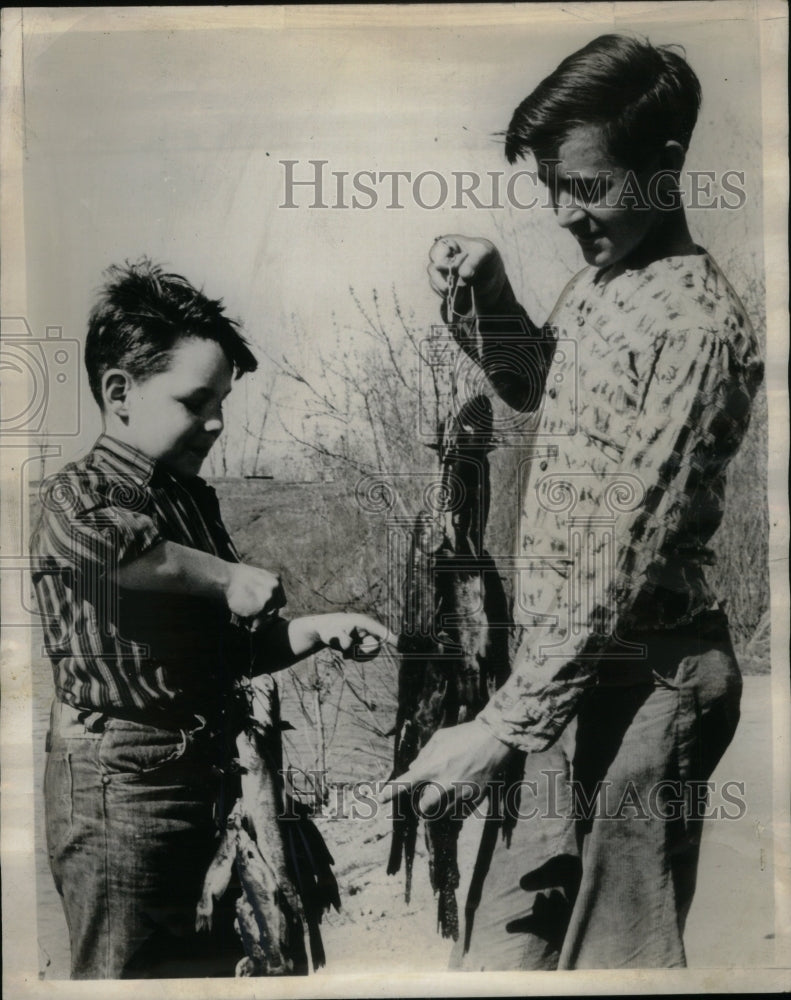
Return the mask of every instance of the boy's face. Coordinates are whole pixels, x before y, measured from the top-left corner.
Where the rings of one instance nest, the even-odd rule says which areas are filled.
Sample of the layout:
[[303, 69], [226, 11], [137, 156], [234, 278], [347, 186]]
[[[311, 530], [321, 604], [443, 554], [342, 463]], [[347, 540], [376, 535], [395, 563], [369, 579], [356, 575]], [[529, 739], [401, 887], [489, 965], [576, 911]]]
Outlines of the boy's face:
[[657, 167], [653, 164], [641, 171], [633, 171], [612, 158], [598, 126], [575, 127], [560, 146], [554, 160], [538, 160], [539, 177], [548, 188], [559, 224], [577, 239], [586, 262], [597, 267], [606, 267], [626, 258], [644, 242], [657, 222], [660, 211], [658, 196], [654, 195], [655, 206], [651, 204], [649, 180]]
[[197, 475], [206, 456], [223, 429], [222, 403], [231, 390], [232, 368], [221, 347], [215, 341], [190, 337], [177, 341], [171, 353], [171, 363], [167, 370], [141, 381], [133, 380], [127, 395], [127, 412], [126, 439], [132, 445], [176, 472], [188, 476]]

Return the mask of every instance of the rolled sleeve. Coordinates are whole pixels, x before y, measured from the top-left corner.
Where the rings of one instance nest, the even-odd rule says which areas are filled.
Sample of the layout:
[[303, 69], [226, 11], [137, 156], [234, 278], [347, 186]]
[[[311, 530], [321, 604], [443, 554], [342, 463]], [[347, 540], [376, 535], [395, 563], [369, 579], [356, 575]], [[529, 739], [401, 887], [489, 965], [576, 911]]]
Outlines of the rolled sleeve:
[[87, 572], [106, 573], [137, 558], [165, 540], [148, 510], [149, 498], [147, 491], [133, 484], [114, 484], [105, 491], [84, 486], [77, 477], [55, 476], [46, 483], [42, 495], [42, 513], [40, 525], [34, 539], [33, 554], [60, 569], [82, 575]]
[[482, 368], [495, 392], [510, 406], [520, 412], [533, 413], [541, 406], [545, 381], [555, 348], [556, 336], [550, 326], [538, 327], [533, 323], [522, 305], [517, 300], [508, 279], [497, 299], [485, 308], [480, 307], [467, 286], [461, 290], [462, 305], [455, 301], [451, 312], [447, 299], [442, 303], [441, 314], [444, 322], [450, 326], [460, 348]]

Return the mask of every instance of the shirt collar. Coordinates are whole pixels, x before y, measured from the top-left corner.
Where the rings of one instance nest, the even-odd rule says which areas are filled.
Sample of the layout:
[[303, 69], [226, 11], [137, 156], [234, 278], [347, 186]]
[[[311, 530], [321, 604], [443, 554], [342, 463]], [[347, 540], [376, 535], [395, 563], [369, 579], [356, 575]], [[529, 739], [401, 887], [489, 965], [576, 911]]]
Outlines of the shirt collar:
[[141, 480], [144, 485], [149, 485], [154, 477], [164, 475], [166, 479], [175, 480], [188, 490], [216, 495], [214, 490], [201, 476], [183, 477], [170, 471], [160, 463], [143, 452], [107, 434], [101, 434], [94, 446], [93, 455], [110, 471], [117, 474], [132, 475]]
[[156, 461], [149, 456], [128, 444], [106, 434], [102, 434], [94, 445], [93, 453], [100, 463], [112, 472], [134, 476], [147, 485], [153, 477], [157, 465]]

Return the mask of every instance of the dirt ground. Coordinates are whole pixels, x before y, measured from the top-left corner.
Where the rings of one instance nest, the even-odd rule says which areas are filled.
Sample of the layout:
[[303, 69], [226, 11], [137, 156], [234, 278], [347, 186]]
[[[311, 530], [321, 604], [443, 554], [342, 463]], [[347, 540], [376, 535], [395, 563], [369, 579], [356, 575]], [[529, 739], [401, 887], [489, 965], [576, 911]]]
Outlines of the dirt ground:
[[[712, 801], [735, 813], [718, 792], [724, 781], [743, 782], [746, 808], [741, 818], [710, 820], [704, 833], [697, 892], [688, 923], [686, 943], [690, 967], [765, 967], [775, 964], [772, 852], [770, 682], [769, 676], [746, 676], [741, 720], [737, 735], [713, 777], [717, 789]], [[422, 853], [416, 858], [413, 896], [409, 906], [404, 902], [402, 877], [387, 877], [385, 870], [389, 841], [389, 822], [384, 814], [370, 818], [322, 819], [318, 821], [336, 861], [336, 872], [341, 890], [342, 910], [325, 918], [324, 938], [329, 965], [317, 974], [375, 971], [396, 976], [401, 971], [440, 971], [446, 969], [451, 945], [437, 934], [435, 927], [436, 906], [429, 887], [426, 860]], [[48, 663], [38, 663], [35, 672], [34, 737], [36, 756], [36, 846], [40, 979], [68, 978], [68, 939], [61, 908], [47, 865], [43, 842], [43, 806], [41, 793], [45, 735], [51, 687]], [[479, 830], [474, 819], [467, 822], [459, 848], [463, 882], [458, 899], [463, 901]]]

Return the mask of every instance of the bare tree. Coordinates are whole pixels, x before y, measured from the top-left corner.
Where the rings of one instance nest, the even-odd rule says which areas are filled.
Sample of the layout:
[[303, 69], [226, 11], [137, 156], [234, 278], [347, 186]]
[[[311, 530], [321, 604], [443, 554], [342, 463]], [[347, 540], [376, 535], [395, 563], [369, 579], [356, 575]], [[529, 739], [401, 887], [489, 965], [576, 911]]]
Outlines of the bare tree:
[[243, 381], [244, 404], [241, 421], [229, 423], [210, 454], [207, 468], [209, 475], [216, 477], [260, 475], [266, 430], [271, 414], [279, 372], [273, 371], [267, 375], [262, 388], [255, 392], [250, 388], [255, 384], [248, 378]]
[[[404, 536], [423, 501], [422, 492], [436, 473], [436, 455], [425, 446], [434, 444], [434, 430], [448, 403], [448, 367], [454, 359], [446, 356], [441, 367], [432, 361], [432, 339], [442, 334], [422, 327], [405, 311], [394, 289], [385, 303], [375, 290], [366, 301], [351, 287], [350, 293], [359, 321], [355, 327], [340, 329], [334, 316], [328, 346], [314, 351], [310, 368], [294, 359], [302, 345], [299, 325], [295, 322], [293, 355], [277, 361], [278, 370], [302, 401], [304, 410], [301, 430], [283, 424], [284, 433], [318, 463], [338, 487], [339, 499], [331, 511], [332, 521], [319, 536], [322, 511], [312, 511], [311, 551], [304, 565], [290, 567], [290, 579], [321, 608], [362, 610], [398, 629], [403, 574], [392, 564], [398, 553], [389, 547], [395, 529]], [[389, 740], [397, 702], [397, 665], [393, 654], [384, 650], [375, 661], [363, 664], [331, 657], [320, 661], [306, 674], [292, 670], [294, 691], [301, 712], [313, 735], [312, 756], [321, 770], [326, 760], [332, 776], [344, 763], [333, 744], [341, 732], [345, 750], [363, 749], [379, 770], [390, 764]], [[369, 490], [384, 502], [378, 507], [359, 498]], [[349, 732], [354, 733], [355, 745], [348, 747]]]

